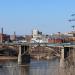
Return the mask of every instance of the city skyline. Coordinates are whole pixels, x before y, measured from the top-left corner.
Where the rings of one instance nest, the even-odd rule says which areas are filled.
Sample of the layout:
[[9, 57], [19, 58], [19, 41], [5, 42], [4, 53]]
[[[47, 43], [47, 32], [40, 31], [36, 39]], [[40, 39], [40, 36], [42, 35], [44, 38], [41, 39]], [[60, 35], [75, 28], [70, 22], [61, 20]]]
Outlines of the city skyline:
[[75, 3], [74, 5], [75, 1], [73, 0], [55, 0], [57, 1], [53, 0], [1, 0], [0, 3], [0, 30], [3, 26], [4, 30], [4, 33], [13, 34], [13, 32], [16, 32], [16, 34], [31, 34], [32, 29], [36, 28], [43, 32], [44, 33], [49, 33], [47, 34], [52, 33], [63, 32], [70, 31], [72, 30], [71, 25], [72, 27], [75, 23], [75, 22], [70, 22], [67, 20], [74, 18], [75, 18], [74, 16], [71, 16], [71, 14], [75, 14]]

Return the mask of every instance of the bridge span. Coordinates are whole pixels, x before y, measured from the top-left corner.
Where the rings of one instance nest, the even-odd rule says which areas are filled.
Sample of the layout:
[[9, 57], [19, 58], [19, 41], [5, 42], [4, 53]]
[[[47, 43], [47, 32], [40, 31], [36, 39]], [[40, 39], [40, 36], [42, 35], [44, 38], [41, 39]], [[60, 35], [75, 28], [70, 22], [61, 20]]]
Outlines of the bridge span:
[[[32, 55], [36, 56], [35, 55], [40, 56], [38, 55], [42, 55], [39, 57], [44, 56], [46, 57], [46, 55], [49, 56], [50, 55], [49, 51], [53, 50], [51, 51], [55, 53], [55, 55], [59, 54], [57, 55], [60, 56], [60, 66], [64, 65], [63, 64], [63, 61], [68, 58], [72, 58], [71, 59], [75, 58], [74, 51], [75, 53], [75, 44], [69, 43], [62, 43], [58, 44], [44, 43], [0, 43], [0, 50], [1, 52], [1, 48], [5, 48], [8, 49], [6, 48], [15, 49], [17, 52], [18, 59], [17, 57], [18, 61], [18, 65], [19, 64], [29, 63], [30, 61], [30, 56]], [[37, 53], [33, 53], [34, 49], [36, 52], [35, 48], [36, 49], [40, 52], [39, 53], [35, 54]], [[44, 52], [44, 55], [42, 51], [47, 51], [48, 48], [48, 52]], [[59, 47], [59, 51], [57, 50]], [[41, 54], [38, 54], [40, 53], [41, 50]]]

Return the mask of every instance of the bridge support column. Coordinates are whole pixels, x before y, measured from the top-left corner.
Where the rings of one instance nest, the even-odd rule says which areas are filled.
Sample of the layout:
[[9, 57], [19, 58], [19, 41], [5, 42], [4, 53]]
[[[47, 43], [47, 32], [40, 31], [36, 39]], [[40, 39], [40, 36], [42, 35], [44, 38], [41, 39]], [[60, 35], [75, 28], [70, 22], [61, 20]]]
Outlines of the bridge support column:
[[60, 67], [64, 67], [64, 46], [61, 50], [60, 62]]
[[30, 63], [30, 57], [29, 50], [29, 46], [19, 46], [19, 50], [18, 59], [18, 64], [26, 64]]
[[[63, 67], [67, 65], [63, 63], [65, 63], [66, 60], [68, 65], [68, 61], [70, 64], [72, 61], [72, 55], [71, 57], [72, 53], [72, 49], [71, 48], [73, 47], [68, 47], [66, 46], [62, 48], [61, 51], [60, 63], [60, 67]], [[64, 62], [64, 60], [65, 60], [65, 61]]]
[[18, 59], [18, 64], [21, 64], [22, 60], [21, 59], [21, 46], [19, 46], [19, 50]]

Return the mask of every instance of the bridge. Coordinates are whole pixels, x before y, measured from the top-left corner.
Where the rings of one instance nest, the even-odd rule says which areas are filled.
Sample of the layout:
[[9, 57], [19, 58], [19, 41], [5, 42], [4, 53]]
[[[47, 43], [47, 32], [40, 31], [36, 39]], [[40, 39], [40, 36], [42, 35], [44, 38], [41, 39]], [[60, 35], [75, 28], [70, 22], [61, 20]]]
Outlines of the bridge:
[[39, 45], [37, 44], [44, 45], [53, 46], [57, 46], [70, 45], [75, 45], [75, 43], [55, 43], [57, 44], [51, 43], [35, 43], [23, 42], [25, 43], [19, 42], [20, 43], [15, 42], [11, 42], [7, 43], [9, 42], [5, 43], [1, 43], [0, 41], [0, 45], [12, 45], [10, 46], [15, 45]]
[[[59, 57], [60, 55], [60, 65], [61, 67], [64, 63], [62, 62], [69, 57], [72, 55], [70, 54], [73, 54], [72, 58], [74, 58], [75, 57], [74, 54], [75, 48], [74, 50], [75, 46], [75, 43], [62, 43], [58, 44], [44, 43], [29, 43], [25, 42], [27, 43], [0, 43], [0, 47], [1, 46], [0, 48], [6, 46], [7, 48], [8, 46], [11, 47], [13, 46], [14, 48], [14, 46], [18, 48], [16, 48], [17, 50], [18, 56], [17, 60], [18, 58], [18, 64], [20, 64], [29, 63], [30, 61], [30, 55], [33, 55], [36, 56], [34, 55], [39, 56], [38, 55], [41, 57], [48, 55], [51, 55], [49, 54], [51, 53], [47, 52], [42, 53], [41, 51], [41, 54], [37, 53], [39, 54], [36, 54], [32, 52], [32, 54], [31, 54], [30, 53], [33, 47], [35, 50], [37, 46], [39, 51], [43, 46], [43, 50], [44, 48], [46, 52], [48, 48], [50, 52], [50, 50], [51, 50], [57, 54]], [[57, 46], [60, 50], [60, 52], [58, 52], [54, 49], [52, 48], [56, 48]], [[13, 51], [9, 52], [12, 53], [12, 52]], [[0, 49], [0, 51], [1, 51], [1, 50]], [[59, 53], [60, 53], [60, 54], [59, 55]]]

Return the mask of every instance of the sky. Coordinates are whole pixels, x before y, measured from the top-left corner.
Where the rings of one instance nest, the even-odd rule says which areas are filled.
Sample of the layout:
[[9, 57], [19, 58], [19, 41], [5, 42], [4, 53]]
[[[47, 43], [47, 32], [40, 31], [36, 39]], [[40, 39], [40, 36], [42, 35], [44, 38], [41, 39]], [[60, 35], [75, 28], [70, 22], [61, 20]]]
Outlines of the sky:
[[[24, 35], [31, 34], [32, 30], [36, 28], [41, 31], [45, 34], [48, 34], [60, 32], [67, 32], [72, 30], [72, 27], [70, 26], [75, 25], [75, 24], [74, 20], [73, 22], [69, 22], [68, 20], [74, 18], [75, 18], [75, 16], [71, 16], [71, 14], [75, 14], [75, 0], [0, 0], [0, 30], [3, 26], [4, 32], [4, 33], [9, 34], [14, 34], [12, 33], [16, 32], [16, 34], [20, 35]], [[1, 29], [0, 31], [1, 33]]]

